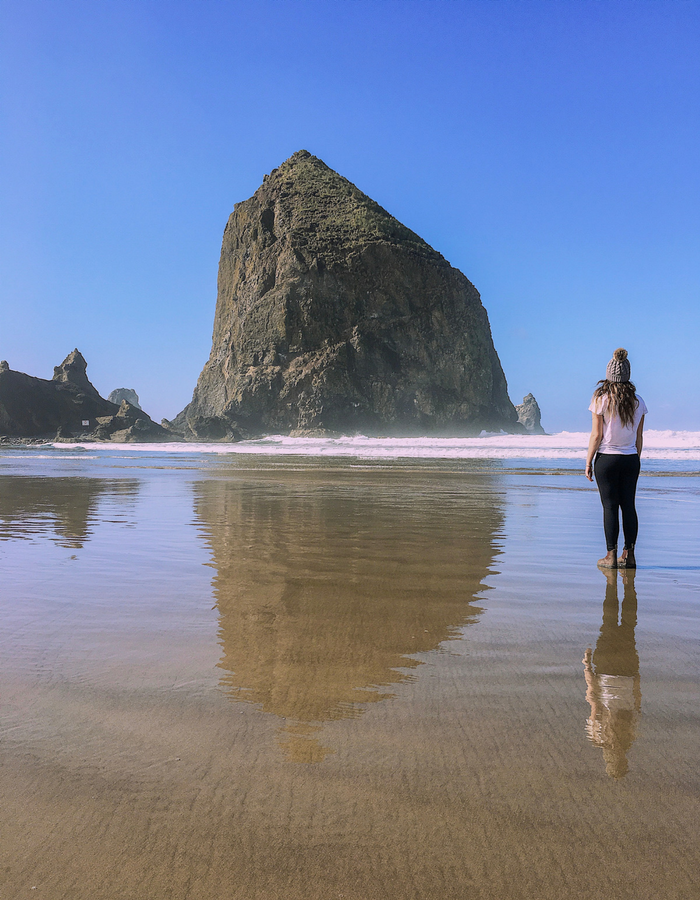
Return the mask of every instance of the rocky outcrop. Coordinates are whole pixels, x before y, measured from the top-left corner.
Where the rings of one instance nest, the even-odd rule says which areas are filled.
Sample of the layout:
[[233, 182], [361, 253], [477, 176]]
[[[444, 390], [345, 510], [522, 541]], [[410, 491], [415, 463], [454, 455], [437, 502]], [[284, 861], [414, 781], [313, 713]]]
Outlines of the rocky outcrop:
[[87, 363], [77, 348], [56, 368], [52, 380], [39, 379], [10, 369], [6, 361], [0, 362], [0, 435], [12, 438], [56, 438], [60, 440], [93, 440], [136, 441], [177, 440], [178, 438], [152, 421], [146, 413], [123, 402], [120, 407], [101, 397], [86, 375]]
[[191, 402], [173, 423], [190, 438], [225, 439], [269, 433], [360, 432], [371, 434], [474, 434], [483, 429], [521, 431], [493, 343], [487, 315], [476, 288], [436, 251], [348, 181], [306, 151], [300, 151], [271, 173], [251, 198], [236, 205], [223, 234], [211, 355], [200, 376]]
[[101, 403], [106, 403], [86, 376], [87, 362], [77, 348], [64, 359], [60, 365], [54, 367], [53, 382], [62, 385], [70, 385], [78, 390], [85, 396]]
[[523, 425], [527, 432], [531, 434], [546, 434], [541, 425], [541, 412], [538, 403], [531, 392], [523, 398], [523, 403], [515, 407], [518, 414], [518, 422]]
[[38, 378], [10, 369], [6, 362], [0, 363], [0, 434], [18, 437], [49, 436], [55, 435], [59, 429], [66, 436], [90, 431], [99, 416], [115, 414], [119, 408], [102, 398], [86, 376], [86, 361], [77, 349], [68, 355], [60, 366], [55, 367], [53, 379], [49, 380]]
[[134, 389], [124, 388], [117, 388], [108, 395], [108, 400], [116, 405], [120, 405], [122, 401], [126, 401], [131, 406], [139, 410], [142, 409], [140, 404], [138, 395]]
[[172, 433], [154, 422], [150, 418], [144, 411], [122, 400], [120, 407], [115, 415], [103, 417], [98, 417], [92, 436], [93, 440], [119, 442], [139, 442], [170, 441], [178, 439]]

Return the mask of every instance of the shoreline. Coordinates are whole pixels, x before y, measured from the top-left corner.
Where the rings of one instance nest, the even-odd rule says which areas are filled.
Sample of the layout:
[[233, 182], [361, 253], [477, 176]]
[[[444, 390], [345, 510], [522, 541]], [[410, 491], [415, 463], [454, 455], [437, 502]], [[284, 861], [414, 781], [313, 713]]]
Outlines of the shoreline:
[[[549, 435], [522, 435], [484, 434], [475, 438], [371, 438], [364, 436], [328, 438], [291, 437], [283, 435], [271, 435], [264, 438], [231, 443], [161, 442], [128, 442], [60, 441], [32, 439], [18, 440], [0, 440], [0, 460], [13, 458], [7, 454], [17, 453], [29, 460], [41, 454], [57, 460], [68, 455], [95, 454], [101, 459], [146, 458], [159, 455], [168, 458], [218, 457], [222, 460], [252, 458], [280, 461], [293, 458], [310, 465], [322, 459], [339, 467], [345, 461], [351, 465], [381, 464], [392, 465], [445, 465], [452, 463], [465, 468], [491, 464], [503, 471], [561, 474], [583, 471], [589, 433], [579, 432], [562, 432]], [[645, 444], [642, 456], [642, 476], [683, 475], [696, 478], [700, 473], [700, 432], [651, 431], [645, 432]]]

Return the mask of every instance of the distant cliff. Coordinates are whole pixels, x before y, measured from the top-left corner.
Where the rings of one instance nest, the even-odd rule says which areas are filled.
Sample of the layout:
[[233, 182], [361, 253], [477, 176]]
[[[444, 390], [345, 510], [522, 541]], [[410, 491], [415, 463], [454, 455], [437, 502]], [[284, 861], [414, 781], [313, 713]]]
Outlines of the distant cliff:
[[118, 388], [110, 392], [107, 399], [113, 404], [120, 405], [122, 401], [126, 401], [131, 406], [138, 410], [142, 409], [138, 395], [133, 388]]
[[75, 348], [60, 365], [54, 368], [54, 376], [50, 381], [12, 370], [6, 361], [0, 362], [0, 435], [12, 438], [48, 438], [93, 440], [136, 441], [173, 440], [173, 436], [159, 425], [153, 422], [146, 413], [123, 402], [119, 406], [101, 397], [87, 377], [87, 364], [81, 353]]
[[67, 433], [82, 433], [90, 430], [90, 426], [83, 426], [84, 420], [94, 425], [98, 416], [114, 415], [119, 408], [101, 397], [86, 376], [86, 361], [77, 349], [68, 355], [61, 365], [54, 368], [54, 379], [48, 380], [38, 378], [10, 369], [6, 362], [0, 363], [0, 434], [22, 437], [55, 435], [60, 428]]
[[476, 288], [437, 252], [349, 182], [306, 151], [300, 151], [271, 173], [251, 198], [236, 205], [224, 232], [219, 271], [212, 349], [189, 404], [172, 424], [190, 438], [223, 439], [277, 432], [362, 432], [370, 434], [474, 434], [483, 429], [521, 431], [493, 343], [488, 318]]

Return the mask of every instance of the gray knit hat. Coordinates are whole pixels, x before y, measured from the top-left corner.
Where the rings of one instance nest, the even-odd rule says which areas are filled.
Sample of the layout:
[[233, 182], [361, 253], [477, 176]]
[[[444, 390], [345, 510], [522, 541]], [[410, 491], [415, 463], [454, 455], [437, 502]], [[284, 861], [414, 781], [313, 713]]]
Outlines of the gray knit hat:
[[628, 382], [630, 379], [630, 363], [627, 357], [628, 355], [626, 349], [619, 348], [614, 351], [613, 357], [607, 365], [606, 372], [606, 380], [613, 382]]

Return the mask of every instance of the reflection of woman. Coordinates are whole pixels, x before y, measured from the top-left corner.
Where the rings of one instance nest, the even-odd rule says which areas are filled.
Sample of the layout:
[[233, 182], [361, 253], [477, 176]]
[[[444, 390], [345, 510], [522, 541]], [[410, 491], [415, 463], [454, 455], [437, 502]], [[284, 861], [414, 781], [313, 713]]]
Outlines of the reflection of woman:
[[591, 707], [591, 714], [586, 724], [587, 735], [593, 743], [602, 748], [608, 776], [622, 778], [628, 771], [627, 753], [635, 739], [641, 704], [639, 662], [635, 641], [635, 629], [637, 617], [637, 602], [633, 572], [625, 572], [623, 576], [624, 591], [621, 614], [618, 622], [617, 573], [605, 573], [608, 581], [603, 610], [603, 622], [594, 652], [588, 647], [583, 660], [587, 691], [586, 697]]
[[[589, 481], [593, 481], [593, 458], [596, 481], [604, 510], [604, 528], [607, 550], [606, 556], [598, 561], [598, 565], [605, 568], [636, 568], [634, 549], [638, 530], [635, 502], [636, 485], [640, 470], [643, 426], [647, 407], [630, 380], [630, 366], [626, 350], [620, 348], [615, 351], [607, 367], [605, 379], [599, 382], [589, 407], [592, 413], [592, 424], [585, 473]], [[625, 544], [621, 557], [617, 557], [620, 510], [622, 515]]]

